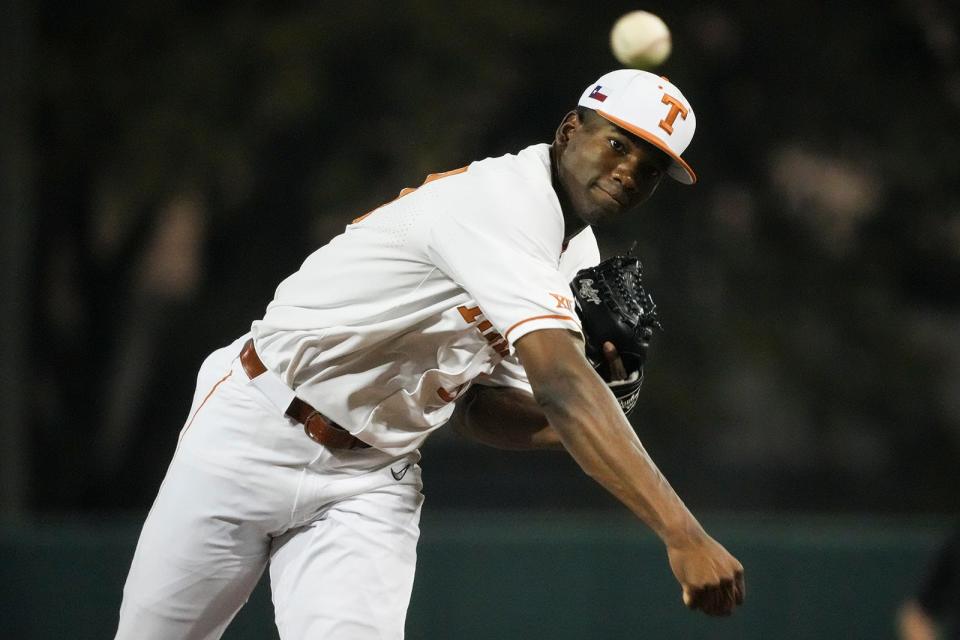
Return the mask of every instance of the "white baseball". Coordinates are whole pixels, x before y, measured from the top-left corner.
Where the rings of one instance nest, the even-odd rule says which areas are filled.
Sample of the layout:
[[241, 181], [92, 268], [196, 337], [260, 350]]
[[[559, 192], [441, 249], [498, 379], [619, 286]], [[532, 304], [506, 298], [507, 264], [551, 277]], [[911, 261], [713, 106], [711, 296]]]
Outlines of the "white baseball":
[[628, 67], [640, 69], [652, 68], [664, 62], [669, 55], [672, 47], [670, 31], [664, 22], [658, 16], [648, 12], [639, 10], [627, 13], [617, 20], [611, 31], [610, 40], [612, 52], [618, 61]]

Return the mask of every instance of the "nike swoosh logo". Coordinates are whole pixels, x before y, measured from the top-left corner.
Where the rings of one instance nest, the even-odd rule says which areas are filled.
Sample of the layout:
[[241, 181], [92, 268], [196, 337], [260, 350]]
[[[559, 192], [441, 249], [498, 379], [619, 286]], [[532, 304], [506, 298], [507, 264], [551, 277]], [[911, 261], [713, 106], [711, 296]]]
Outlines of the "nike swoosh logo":
[[412, 464], [408, 463], [402, 467], [398, 470], [391, 468], [391, 473], [393, 477], [396, 481], [402, 480], [411, 466]]

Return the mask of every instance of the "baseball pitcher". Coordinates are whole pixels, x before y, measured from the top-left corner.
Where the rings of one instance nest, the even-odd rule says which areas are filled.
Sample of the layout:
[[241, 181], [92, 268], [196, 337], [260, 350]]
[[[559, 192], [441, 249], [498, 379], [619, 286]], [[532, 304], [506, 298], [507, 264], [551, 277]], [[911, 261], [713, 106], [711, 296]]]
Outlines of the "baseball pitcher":
[[447, 423], [485, 444], [508, 448], [560, 447], [662, 539], [686, 606], [714, 615], [729, 615], [744, 599], [743, 567], [705, 532], [656, 467], [626, 419], [641, 384], [646, 347], [658, 323], [652, 297], [644, 291], [637, 260], [623, 257], [601, 263], [592, 227], [634, 213], [666, 176], [690, 185], [697, 177], [681, 156], [693, 137], [696, 116], [680, 90], [666, 79], [643, 71], [617, 70], [586, 87], [575, 110], [563, 117], [552, 142], [429, 177], [425, 183], [353, 222], [279, 285], [274, 298], [247, 334], [209, 355], [199, 371], [195, 397], [165, 478], [143, 528], [125, 587], [117, 639], [218, 639], [268, 566], [278, 629], [284, 640], [315, 638], [401, 638], [414, 575], [422, 495], [418, 449], [431, 432]]

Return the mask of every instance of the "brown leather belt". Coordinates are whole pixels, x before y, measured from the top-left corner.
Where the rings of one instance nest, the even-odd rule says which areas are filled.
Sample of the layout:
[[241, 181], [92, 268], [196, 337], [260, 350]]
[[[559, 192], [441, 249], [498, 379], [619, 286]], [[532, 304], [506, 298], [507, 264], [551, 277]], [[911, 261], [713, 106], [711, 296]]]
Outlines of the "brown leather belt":
[[[360, 440], [316, 410], [310, 405], [299, 398], [294, 397], [284, 414], [303, 425], [306, 433], [312, 440], [326, 447], [336, 449], [350, 449], [367, 448], [371, 446]], [[251, 380], [264, 373], [268, 370], [255, 351], [253, 340], [249, 339], [245, 344], [240, 354], [240, 362], [245, 372]]]

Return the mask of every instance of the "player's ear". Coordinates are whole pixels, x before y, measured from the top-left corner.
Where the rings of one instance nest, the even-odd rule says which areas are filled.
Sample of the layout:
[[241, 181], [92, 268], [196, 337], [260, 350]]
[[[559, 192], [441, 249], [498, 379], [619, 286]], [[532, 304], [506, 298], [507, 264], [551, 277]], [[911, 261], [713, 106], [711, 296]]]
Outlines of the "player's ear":
[[563, 150], [569, 141], [570, 137], [581, 127], [583, 123], [576, 110], [568, 112], [556, 130], [554, 143], [556, 148]]

